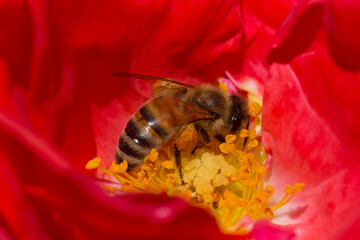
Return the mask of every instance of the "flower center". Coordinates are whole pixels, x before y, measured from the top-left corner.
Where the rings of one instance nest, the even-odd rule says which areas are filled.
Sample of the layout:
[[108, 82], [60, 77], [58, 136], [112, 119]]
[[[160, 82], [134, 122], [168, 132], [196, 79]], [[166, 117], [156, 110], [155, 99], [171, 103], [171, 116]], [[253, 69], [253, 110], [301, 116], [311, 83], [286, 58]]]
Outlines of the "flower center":
[[[159, 151], [153, 148], [149, 155], [145, 157], [143, 165], [130, 172], [126, 172], [128, 166], [126, 161], [118, 165], [113, 162], [109, 169], [101, 166], [101, 160], [96, 158], [88, 162], [86, 169], [98, 169], [122, 183], [120, 188], [109, 186], [103, 186], [109, 191], [114, 193], [129, 192], [147, 192], [159, 194], [164, 193], [170, 196], [181, 196], [192, 205], [204, 208], [214, 215], [221, 229], [225, 232], [235, 232], [241, 234], [246, 233], [243, 226], [239, 225], [240, 220], [246, 215], [251, 220], [257, 220], [266, 218], [270, 220], [274, 217], [275, 211], [289, 202], [295, 194], [303, 189], [304, 184], [300, 183], [286, 186], [285, 195], [276, 205], [270, 207], [269, 202], [274, 192], [274, 187], [265, 184], [264, 179], [266, 172], [265, 162], [267, 157], [261, 139], [261, 106], [255, 102], [249, 102], [249, 111], [252, 123], [249, 129], [243, 129], [236, 135], [227, 135], [223, 144], [214, 139], [208, 145], [196, 150], [193, 154], [186, 152], [181, 152], [183, 185], [179, 176], [179, 171], [176, 166], [174, 153], [172, 147], [166, 147]], [[178, 138], [189, 141], [195, 137], [190, 125]], [[181, 139], [177, 144], [181, 146]]]

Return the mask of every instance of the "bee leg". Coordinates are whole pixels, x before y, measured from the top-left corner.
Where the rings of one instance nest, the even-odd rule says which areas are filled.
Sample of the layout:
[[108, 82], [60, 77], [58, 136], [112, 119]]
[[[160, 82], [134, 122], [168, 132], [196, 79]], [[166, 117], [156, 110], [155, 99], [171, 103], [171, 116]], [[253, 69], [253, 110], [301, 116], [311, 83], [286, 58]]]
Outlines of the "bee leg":
[[210, 137], [208, 133], [204, 128], [200, 126], [196, 126], [196, 129], [198, 133], [202, 136], [203, 141], [200, 146], [194, 148], [191, 153], [193, 154], [196, 150], [196, 149], [201, 148], [207, 144], [210, 143]]
[[173, 140], [173, 142], [176, 142], [177, 139], [184, 130], [185, 130], [188, 125], [189, 124], [184, 124], [181, 128], [176, 135]]
[[180, 180], [181, 178], [181, 184], [184, 185], [185, 183], [183, 179], [182, 172], [181, 157], [180, 151], [178, 149], [176, 144], [174, 144], [174, 152], [175, 156], [176, 164], [179, 170]]
[[[250, 120], [251, 116], [249, 114], [248, 116], [248, 120], [246, 129], [248, 130], [249, 128]], [[244, 141], [243, 145], [244, 147], [247, 141], [248, 137], [246, 137]]]

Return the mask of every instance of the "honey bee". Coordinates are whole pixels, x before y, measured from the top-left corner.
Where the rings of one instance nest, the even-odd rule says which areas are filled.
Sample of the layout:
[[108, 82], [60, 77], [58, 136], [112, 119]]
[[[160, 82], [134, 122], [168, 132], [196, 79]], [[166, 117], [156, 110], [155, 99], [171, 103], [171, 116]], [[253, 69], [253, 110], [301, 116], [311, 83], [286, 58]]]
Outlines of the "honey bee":
[[153, 148], [159, 149], [168, 143], [173, 144], [175, 159], [179, 172], [180, 178], [183, 184], [181, 168], [181, 156], [177, 141], [178, 136], [191, 124], [196, 129], [197, 135], [203, 140], [193, 146], [193, 151], [198, 148], [210, 142], [212, 137], [216, 138], [220, 141], [224, 142], [225, 136], [229, 134], [234, 134], [238, 132], [248, 119], [248, 104], [246, 99], [240, 96], [235, 95], [231, 95], [217, 87], [212, 85], [206, 84], [199, 86], [194, 86], [169, 79], [138, 74], [122, 73], [114, 73], [115, 76], [122, 77], [156, 81], [152, 92], [153, 98], [145, 103], [130, 119], [121, 134], [119, 139], [115, 157], [117, 163], [119, 164], [125, 160], [129, 163], [127, 172], [142, 164], [144, 158], [150, 153]]

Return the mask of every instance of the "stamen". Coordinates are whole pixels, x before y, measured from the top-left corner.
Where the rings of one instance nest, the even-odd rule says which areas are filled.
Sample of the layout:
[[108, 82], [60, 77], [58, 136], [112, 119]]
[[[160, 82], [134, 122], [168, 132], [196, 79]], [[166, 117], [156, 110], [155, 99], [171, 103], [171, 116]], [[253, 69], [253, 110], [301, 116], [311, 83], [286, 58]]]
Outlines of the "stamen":
[[198, 143], [198, 134], [192, 124], [187, 125], [177, 137], [176, 143], [181, 153], [182, 170], [184, 185], [181, 181], [175, 159], [172, 146], [166, 147], [160, 150], [152, 149], [149, 155], [145, 157], [141, 166], [127, 173], [128, 165], [127, 160], [117, 165], [114, 161], [108, 169], [101, 165], [101, 158], [95, 158], [87, 163], [86, 169], [97, 169], [114, 178], [121, 184], [120, 189], [105, 184], [104, 188], [116, 195], [118, 191], [124, 192], [147, 192], [159, 194], [164, 192], [169, 196], [180, 196], [191, 204], [205, 209], [215, 216], [220, 227], [223, 231], [228, 233], [247, 234], [246, 227], [238, 224], [245, 215], [249, 220], [270, 219], [276, 218], [276, 210], [288, 203], [295, 195], [304, 188], [304, 183], [296, 183], [292, 185], [287, 185], [284, 190], [285, 195], [277, 204], [270, 206], [269, 201], [274, 195], [274, 187], [266, 184], [265, 178], [267, 171], [265, 164], [267, 156], [262, 144], [261, 131], [261, 105], [255, 102], [249, 102], [249, 113], [251, 117], [251, 123], [249, 129], [243, 129], [235, 135], [229, 135], [225, 137], [225, 143], [220, 143], [214, 139], [210, 143], [197, 150], [192, 154], [194, 144]]

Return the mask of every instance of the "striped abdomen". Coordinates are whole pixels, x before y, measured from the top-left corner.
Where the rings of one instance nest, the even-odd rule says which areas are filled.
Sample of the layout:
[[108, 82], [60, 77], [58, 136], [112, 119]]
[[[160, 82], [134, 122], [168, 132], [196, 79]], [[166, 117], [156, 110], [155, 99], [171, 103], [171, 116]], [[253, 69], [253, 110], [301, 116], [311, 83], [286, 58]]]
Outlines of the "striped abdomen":
[[178, 128], [167, 122], [160, 123], [159, 118], [160, 111], [152, 99], [140, 108], [138, 112], [131, 117], [122, 133], [121, 132], [115, 157], [117, 163], [121, 163], [125, 159], [128, 163], [128, 171], [129, 171], [142, 164], [144, 157], [149, 154], [152, 148], [158, 148], [171, 137]]

